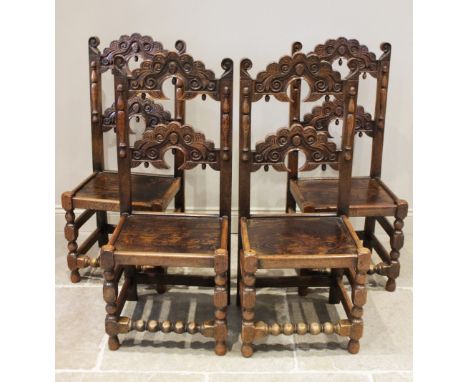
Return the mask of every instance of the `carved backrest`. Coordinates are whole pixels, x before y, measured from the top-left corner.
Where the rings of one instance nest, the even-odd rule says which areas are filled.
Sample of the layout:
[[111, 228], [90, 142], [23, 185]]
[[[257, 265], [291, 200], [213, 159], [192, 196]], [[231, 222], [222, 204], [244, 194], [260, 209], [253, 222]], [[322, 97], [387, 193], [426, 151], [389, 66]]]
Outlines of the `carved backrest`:
[[[142, 61], [140, 67], [128, 73], [125, 57], [114, 55], [114, 73], [116, 115], [118, 138], [118, 163], [121, 193], [120, 198], [121, 212], [131, 212], [131, 192], [130, 175], [131, 167], [145, 162], [150, 163], [157, 168], [167, 168], [164, 158], [166, 151], [175, 151], [181, 154], [182, 159], [178, 165], [178, 170], [188, 170], [200, 164], [204, 167], [208, 165], [214, 169], [220, 171], [220, 215], [230, 216], [231, 191], [232, 137], [232, 100], [233, 64], [231, 59], [224, 59], [221, 64], [224, 72], [220, 79], [216, 78], [214, 72], [205, 68], [203, 62], [194, 60], [189, 54], [174, 51], [157, 53], [149, 60]], [[213, 142], [205, 138], [205, 135], [177, 118], [169, 123], [161, 123], [147, 128], [142, 139], [136, 141], [133, 147], [129, 146], [128, 106], [129, 100], [137, 94], [150, 96], [157, 99], [166, 99], [162, 85], [169, 78], [176, 79], [177, 89], [175, 93], [176, 102], [193, 98], [198, 95], [209, 96], [220, 103], [220, 145], [218, 149]]]
[[[239, 200], [240, 216], [250, 216], [250, 175], [262, 166], [271, 166], [278, 171], [291, 171], [286, 161], [293, 153], [304, 152], [305, 162], [300, 171], [308, 171], [322, 164], [331, 164], [339, 169], [338, 213], [344, 214], [348, 213], [353, 151], [353, 143], [355, 131], [359, 71], [352, 72], [346, 79], [342, 79], [340, 73], [333, 70], [331, 64], [312, 54], [306, 55], [298, 51], [289, 56], [283, 57], [277, 62], [268, 65], [266, 70], [259, 73], [254, 79], [248, 72], [253, 63], [248, 59], [242, 60], [240, 70], [240, 139]], [[265, 140], [256, 144], [255, 150], [251, 150], [251, 117], [252, 103], [272, 95], [280, 101], [297, 104], [297, 84], [300, 80], [305, 81], [310, 89], [305, 101], [313, 101], [332, 96], [344, 103], [342, 111], [345, 121], [340, 149], [330, 140], [327, 131], [321, 131], [314, 126], [300, 123], [296, 111], [290, 114], [290, 125], [279, 130], [274, 134], [267, 136]]]
[[[356, 132], [360, 137], [364, 134], [373, 138], [371, 167], [370, 176], [379, 177], [381, 172], [386, 106], [391, 55], [391, 44], [385, 42], [380, 45], [383, 54], [378, 58], [365, 45], [361, 45], [358, 40], [341, 38], [327, 40], [324, 44], [319, 44], [308, 54], [317, 56], [331, 63], [339, 59], [340, 66], [345, 59], [350, 72], [358, 71], [365, 80], [367, 74], [377, 79], [375, 106], [373, 118], [361, 105], [357, 110], [357, 119]], [[329, 122], [333, 119], [337, 120], [342, 119], [342, 115], [335, 113], [337, 107], [342, 107], [339, 100], [335, 100], [333, 106], [327, 99], [321, 107], [313, 108], [312, 113], [304, 115], [304, 123], [313, 125], [320, 129], [328, 129]], [[294, 49], [301, 50], [302, 44], [296, 41]], [[315, 125], [314, 122], [320, 122], [320, 126]], [[329, 111], [328, 116], [322, 114]]]
[[[91, 116], [92, 137], [93, 171], [100, 171], [104, 169], [104, 158], [103, 137], [102, 133], [115, 128], [115, 120], [113, 108], [107, 109], [102, 115], [102, 74], [114, 66], [114, 57], [118, 55], [126, 60], [126, 68], [129, 72], [128, 62], [131, 60], [140, 60], [153, 58], [156, 53], [167, 52], [163, 48], [161, 43], [153, 40], [151, 37], [135, 33], [130, 36], [125, 35], [114, 41], [101, 53], [99, 49], [100, 41], [98, 37], [92, 37], [88, 40], [89, 56]], [[185, 43], [182, 41], [178, 41], [175, 47], [181, 51], [185, 51]], [[169, 116], [159, 109], [160, 105], [157, 105], [158, 110], [155, 112], [165, 118]], [[135, 111], [131, 110], [130, 117], [134, 114], [139, 114]]]

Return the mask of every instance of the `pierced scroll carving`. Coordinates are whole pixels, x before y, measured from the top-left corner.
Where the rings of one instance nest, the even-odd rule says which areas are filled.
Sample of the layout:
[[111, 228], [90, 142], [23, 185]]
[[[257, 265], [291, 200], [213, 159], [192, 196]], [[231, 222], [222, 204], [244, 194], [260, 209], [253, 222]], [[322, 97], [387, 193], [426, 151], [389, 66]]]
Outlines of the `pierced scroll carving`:
[[[161, 43], [153, 40], [150, 36], [143, 36], [138, 33], [135, 33], [130, 36], [126, 35], [121, 36], [119, 39], [111, 42], [109, 47], [104, 49], [103, 53], [101, 56], [101, 72], [107, 71], [114, 63], [115, 56], [118, 56], [124, 59], [126, 63], [132, 58], [136, 56], [145, 60], [153, 58], [158, 53], [163, 53], [167, 52]], [[182, 42], [184, 45], [185, 50], [185, 43]]]
[[294, 124], [289, 128], [283, 128], [278, 130], [276, 134], [267, 136], [266, 140], [256, 144], [256, 149], [253, 153], [252, 166], [252, 171], [256, 171], [262, 166], [267, 165], [271, 165], [278, 171], [288, 171], [285, 161], [290, 151], [299, 150], [305, 154], [305, 163], [298, 171], [307, 171], [315, 168], [322, 163], [338, 163], [339, 152], [334, 142], [328, 142], [328, 137], [326, 132], [319, 132], [312, 126], [306, 126], [304, 127], [300, 124]]
[[132, 150], [132, 167], [136, 167], [143, 162], [150, 162], [155, 168], [164, 169], [170, 168], [164, 160], [165, 153], [170, 149], [176, 149], [181, 151], [184, 155], [184, 162], [178, 169], [191, 169], [195, 167], [199, 164], [207, 164], [215, 170], [219, 170], [219, 150], [215, 149], [213, 142], [205, 139], [204, 133], [196, 132], [191, 126], [185, 125], [181, 125], [179, 122], [173, 121], [168, 124], [161, 124], [144, 132], [142, 140], [136, 141]]
[[[343, 83], [339, 72], [334, 71], [330, 63], [322, 61], [317, 55], [306, 55], [301, 52], [298, 52], [291, 56], [285, 56], [280, 59], [278, 63], [272, 63], [268, 65], [266, 70], [259, 73], [255, 79], [253, 91], [254, 95], [253, 102], [259, 99], [264, 95], [273, 95], [280, 101], [288, 102], [292, 101], [287, 93], [287, 88], [292, 81], [298, 78], [304, 79], [309, 85], [310, 89], [309, 94], [304, 101], [314, 101], [326, 94], [341, 94], [343, 91]], [[250, 67], [250, 61], [244, 60], [245, 69], [241, 68], [246, 72]]]
[[[129, 91], [145, 91], [153, 97], [161, 99], [167, 99], [163, 92], [162, 87], [165, 80], [172, 77], [177, 77], [182, 80], [184, 90], [180, 95], [181, 99], [190, 99], [195, 97], [199, 94], [209, 94], [214, 100], [219, 100], [218, 86], [218, 82], [213, 71], [206, 69], [204, 64], [200, 61], [196, 61], [188, 54], [180, 54], [176, 52], [169, 52], [166, 54], [162, 53], [158, 53], [153, 57], [151, 61], [144, 61], [139, 68], [132, 71], [129, 81]], [[125, 59], [118, 55], [115, 59], [115, 65], [120, 68], [124, 67], [125, 63]], [[222, 66], [226, 70], [232, 70], [232, 60], [223, 60]]]
[[[325, 60], [331, 63], [337, 59], [342, 58], [346, 58], [348, 61], [348, 66], [351, 71], [359, 70], [361, 72], [366, 72], [375, 77], [377, 76], [377, 63], [378, 61], [375, 54], [369, 51], [368, 47], [360, 44], [358, 40], [354, 39], [347, 39], [341, 36], [340, 38], [327, 40], [324, 44], [318, 44], [310, 54], [317, 55], [320, 59]], [[381, 46], [382, 50], [390, 49], [390, 44], [382, 44]]]
[[[159, 124], [168, 124], [171, 120], [171, 115], [169, 111], [165, 110], [161, 104], [156, 103], [152, 100], [148, 98], [143, 98], [138, 95], [129, 99], [127, 106], [128, 110], [128, 116], [129, 118], [135, 115], [141, 115], [145, 121], [146, 129], [153, 127]], [[103, 131], [108, 131], [115, 128], [116, 124], [116, 116], [115, 107], [114, 104], [109, 108], [104, 111], [102, 127]]]
[[[329, 130], [329, 126], [332, 121], [338, 119], [343, 119], [344, 113], [344, 108], [343, 101], [339, 99], [335, 99], [332, 101], [325, 101], [322, 105], [314, 107], [311, 113], [305, 114], [303, 124], [306, 126], [314, 126], [319, 131], [323, 131], [327, 133], [328, 137], [331, 137]], [[367, 113], [363, 106], [358, 106], [356, 110], [356, 123], [355, 127], [356, 133], [364, 133], [371, 137], [373, 136], [375, 124], [370, 113]]]

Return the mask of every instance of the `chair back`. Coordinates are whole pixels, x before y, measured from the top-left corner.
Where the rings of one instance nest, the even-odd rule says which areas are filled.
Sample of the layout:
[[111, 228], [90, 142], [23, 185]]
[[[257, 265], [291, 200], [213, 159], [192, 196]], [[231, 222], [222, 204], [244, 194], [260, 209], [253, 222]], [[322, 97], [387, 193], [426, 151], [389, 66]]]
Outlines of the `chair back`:
[[[208, 166], [220, 172], [220, 216], [230, 216], [231, 203], [232, 161], [232, 106], [233, 64], [231, 59], [224, 59], [221, 64], [224, 72], [220, 79], [216, 78], [214, 72], [205, 68], [204, 64], [184, 52], [176, 51], [168, 52], [156, 52], [151, 59], [143, 61], [139, 68], [129, 72], [126, 57], [118, 55], [113, 56], [118, 153], [118, 164], [120, 187], [120, 201], [121, 213], [131, 213], [131, 181], [130, 174], [131, 168], [143, 163], [149, 163], [158, 168], [169, 168], [164, 158], [167, 151], [176, 151], [181, 158], [181, 162], [176, 168], [181, 171], [191, 169], [199, 165]], [[128, 106], [131, 98], [139, 95], [159, 99], [166, 99], [163, 89], [163, 83], [168, 79], [175, 79], [177, 86], [176, 101], [181, 102], [194, 98], [199, 95], [204, 97], [209, 96], [220, 103], [220, 141], [219, 148], [200, 131], [184, 123], [176, 113], [175, 120], [168, 123], [161, 123], [146, 129], [142, 138], [136, 141], [132, 148], [129, 144]]]
[[[270, 166], [279, 171], [290, 171], [287, 162], [288, 157], [301, 151], [305, 154], [305, 164], [297, 171], [309, 171], [322, 164], [330, 164], [339, 169], [338, 214], [348, 214], [351, 181], [353, 150], [356, 117], [359, 71], [354, 71], [342, 80], [340, 73], [334, 70], [330, 63], [313, 54], [306, 55], [298, 50], [290, 56], [284, 56], [277, 62], [270, 64], [253, 79], [247, 71], [253, 66], [249, 59], [242, 60], [240, 70], [240, 114], [239, 145], [240, 157], [239, 180], [239, 208], [241, 217], [250, 217], [250, 175], [262, 166], [266, 169]], [[297, 83], [302, 80], [308, 84], [309, 93], [304, 100], [309, 102], [332, 96], [343, 103], [342, 113], [345, 121], [341, 144], [339, 148], [330, 140], [326, 132], [320, 131], [314, 126], [301, 124], [295, 112], [291, 113], [291, 108], [296, 109], [300, 99], [297, 96]], [[273, 95], [277, 100], [290, 103], [290, 125], [280, 129], [256, 145], [254, 150], [251, 149], [251, 117], [252, 103]]]

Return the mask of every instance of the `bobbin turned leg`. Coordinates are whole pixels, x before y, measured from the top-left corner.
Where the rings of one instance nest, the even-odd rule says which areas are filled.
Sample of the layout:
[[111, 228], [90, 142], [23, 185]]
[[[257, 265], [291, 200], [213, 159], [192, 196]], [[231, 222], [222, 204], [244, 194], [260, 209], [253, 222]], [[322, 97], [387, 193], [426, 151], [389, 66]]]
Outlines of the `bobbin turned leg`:
[[257, 269], [257, 258], [255, 252], [251, 250], [247, 252], [241, 252], [241, 265], [242, 279], [240, 285], [242, 317], [242, 326], [241, 335], [242, 343], [241, 352], [244, 357], [250, 357], [253, 353], [253, 348], [252, 344], [255, 337], [255, 327], [254, 322], [255, 312], [254, 312], [256, 300], [255, 281], [255, 273]]
[[352, 323], [349, 337], [350, 337], [347, 349], [352, 354], [358, 353], [360, 347], [359, 340], [363, 334], [363, 322], [362, 318], [363, 314], [363, 307], [366, 301], [367, 293], [366, 287], [365, 285], [368, 271], [370, 264], [370, 260], [371, 254], [369, 249], [365, 248], [360, 248], [358, 256], [356, 273], [352, 290], [352, 300], [353, 306], [351, 310]]
[[394, 229], [390, 239], [391, 252], [390, 253], [391, 262], [391, 266], [387, 273], [388, 279], [385, 287], [387, 291], [393, 292], [396, 288], [396, 284], [395, 279], [399, 276], [400, 270], [400, 265], [399, 260], [400, 254], [400, 250], [403, 246], [404, 242], [404, 235], [402, 229], [404, 225], [403, 219], [407, 216], [408, 209], [408, 205], [406, 201], [401, 200], [398, 204], [397, 209], [395, 214]]
[[72, 283], [78, 283], [81, 279], [78, 269], [77, 258], [77, 252], [78, 246], [76, 241], [78, 237], [78, 230], [75, 224], [75, 215], [72, 203], [72, 195], [69, 191], [62, 194], [62, 205], [66, 212], [65, 216], [66, 224], [64, 230], [65, 237], [68, 242], [67, 249], [68, 247], [67, 263], [70, 271], [70, 279]]
[[105, 328], [106, 332], [109, 336], [108, 343], [109, 350], [116, 350], [121, 346], [117, 335], [118, 333], [117, 301], [118, 291], [118, 286], [115, 277], [114, 267], [115, 267], [113, 254], [114, 248], [112, 245], [104, 245], [101, 250], [101, 266], [103, 269], [104, 284], [103, 282], [103, 296], [106, 303], [106, 309], [107, 315], [105, 321]]
[[214, 331], [215, 347], [215, 353], [218, 355], [225, 355], [227, 349], [226, 345], [227, 333], [227, 323], [226, 319], [227, 313], [227, 304], [228, 300], [227, 295], [227, 280], [228, 260], [227, 251], [224, 249], [216, 249], [214, 264], [215, 274], [215, 284], [214, 295], [215, 317]]

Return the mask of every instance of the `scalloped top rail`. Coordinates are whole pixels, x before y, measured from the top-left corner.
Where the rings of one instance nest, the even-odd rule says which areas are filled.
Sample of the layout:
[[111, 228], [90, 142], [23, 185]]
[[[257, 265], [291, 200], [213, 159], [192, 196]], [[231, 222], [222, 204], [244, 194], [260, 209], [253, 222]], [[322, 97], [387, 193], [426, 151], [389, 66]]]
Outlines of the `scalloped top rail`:
[[[340, 37], [336, 39], [329, 39], [323, 44], [319, 44], [310, 52], [306, 55], [317, 55], [321, 59], [332, 63], [336, 60], [342, 59], [346, 59], [349, 68], [351, 72], [358, 71], [368, 73], [374, 77], [377, 77], [378, 61], [390, 60], [391, 50], [391, 44], [386, 42], [381, 43], [380, 48], [383, 52], [379, 59], [377, 58], [375, 53], [369, 51], [368, 46], [361, 44], [357, 39], [348, 39], [344, 37]], [[292, 47], [293, 52], [301, 51], [303, 45], [299, 42], [295, 42]]]
[[[128, 62], [134, 58], [137, 60], [148, 60], [155, 56], [156, 53], [167, 53], [168, 51], [163, 48], [163, 44], [159, 41], [155, 41], [149, 36], [143, 36], [138, 33], [134, 33], [131, 35], [123, 35], [117, 40], [112, 41], [108, 48], [107, 46], [101, 54], [99, 47], [100, 41], [98, 37], [93, 36], [88, 40], [89, 47], [94, 53], [100, 55], [100, 66], [101, 72], [105, 72], [113, 66], [115, 57], [120, 56], [124, 57], [127, 64], [128, 71], [131, 71], [128, 67]], [[186, 44], [182, 39], [175, 42], [175, 49], [181, 54], [185, 53], [186, 49]]]
[[328, 94], [339, 96], [344, 93], [345, 81], [341, 78], [341, 74], [333, 69], [330, 63], [322, 60], [317, 56], [312, 54], [308, 55], [298, 51], [291, 56], [283, 56], [278, 62], [270, 63], [265, 70], [258, 73], [255, 79], [250, 78], [248, 71], [252, 66], [250, 59], [244, 59], [241, 63], [241, 79], [249, 79], [253, 81], [252, 97], [252, 101], [257, 101], [265, 95], [273, 95], [278, 101], [288, 102], [292, 101], [287, 93], [290, 83], [299, 78], [307, 82], [309, 86], [309, 94], [303, 101], [314, 101]]
[[[191, 99], [199, 95], [208, 95], [216, 100], [220, 101], [220, 93], [227, 89], [220, 89], [220, 80], [227, 77], [232, 77], [233, 63], [231, 59], [226, 58], [222, 60], [221, 66], [224, 70], [223, 75], [217, 80], [213, 71], [206, 68], [204, 62], [195, 60], [189, 54], [171, 51], [166, 53], [156, 53], [151, 60], [147, 60], [142, 62], [139, 68], [132, 71], [127, 75], [128, 87], [128, 91], [133, 92], [144, 92], [157, 99], [167, 99], [163, 92], [163, 84], [167, 79], [176, 77], [182, 81], [183, 91], [178, 95], [179, 99]], [[122, 70], [126, 64], [125, 58], [120, 56], [115, 56], [114, 61], [115, 70]]]

